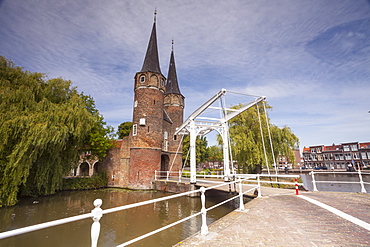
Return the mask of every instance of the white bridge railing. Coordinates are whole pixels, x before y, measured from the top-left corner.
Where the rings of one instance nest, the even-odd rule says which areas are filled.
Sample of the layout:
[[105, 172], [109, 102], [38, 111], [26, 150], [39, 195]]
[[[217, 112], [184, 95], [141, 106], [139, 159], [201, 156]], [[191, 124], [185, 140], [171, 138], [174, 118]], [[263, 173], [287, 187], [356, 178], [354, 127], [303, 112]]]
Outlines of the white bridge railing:
[[[208, 227], [206, 223], [206, 216], [207, 212], [226, 203], [235, 199], [239, 199], [239, 210], [244, 211], [243, 195], [252, 191], [260, 189], [258, 185], [243, 191], [242, 183], [249, 178], [238, 178], [237, 180], [225, 183], [221, 183], [211, 187], [206, 188], [202, 187], [200, 189], [155, 199], [122, 206], [103, 210], [100, 208], [103, 203], [101, 199], [96, 199], [93, 204], [95, 208], [89, 213], [57, 220], [35, 225], [0, 233], [0, 239], [6, 238], [50, 227], [68, 223], [88, 218], [92, 218], [94, 221], [91, 228], [91, 246], [96, 247], [100, 232], [100, 220], [103, 215], [145, 205], [152, 204], [157, 202], [164, 201], [184, 196], [192, 195], [195, 193], [200, 193], [201, 203], [202, 207], [199, 212], [192, 214], [187, 217], [136, 238], [117, 246], [126, 246], [176, 225], [200, 215], [202, 216], [202, 223], [200, 231], [201, 235], [206, 235], [208, 232]], [[208, 190], [215, 189], [219, 187], [233, 184], [239, 184], [239, 194], [208, 208], [205, 207], [205, 192]]]
[[318, 183], [328, 183], [332, 184], [336, 183], [341, 184], [360, 184], [361, 188], [361, 193], [367, 193], [367, 192], [364, 185], [370, 185], [370, 183], [368, 182], [364, 182], [363, 179], [363, 174], [370, 175], [370, 173], [364, 173], [359, 169], [357, 172], [359, 180], [360, 181], [351, 181], [335, 180], [325, 181], [319, 180], [318, 182], [315, 178], [315, 174], [324, 174], [343, 175], [347, 174], [351, 175], [355, 175], [357, 173], [355, 172], [320, 172], [316, 172], [312, 171], [309, 173], [311, 176], [313, 188], [313, 191], [318, 191], [317, 186]]

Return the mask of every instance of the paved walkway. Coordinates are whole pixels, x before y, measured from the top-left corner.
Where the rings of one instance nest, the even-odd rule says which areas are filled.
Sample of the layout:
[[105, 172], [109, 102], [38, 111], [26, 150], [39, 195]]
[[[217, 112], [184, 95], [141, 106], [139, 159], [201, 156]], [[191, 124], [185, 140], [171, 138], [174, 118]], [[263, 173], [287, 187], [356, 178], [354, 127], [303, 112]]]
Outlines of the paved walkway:
[[[254, 199], [245, 205], [245, 212], [234, 211], [209, 226], [209, 234], [205, 236], [197, 234], [181, 242], [177, 246], [181, 247], [194, 246], [224, 247], [231, 246], [350, 246], [370, 246], [370, 230], [364, 228], [341, 217], [294, 194], [282, 195], [268, 196]], [[307, 192], [300, 194], [340, 210], [345, 215], [350, 215], [357, 218], [361, 222], [368, 226], [370, 222], [370, 194], [365, 194], [330, 192]]]

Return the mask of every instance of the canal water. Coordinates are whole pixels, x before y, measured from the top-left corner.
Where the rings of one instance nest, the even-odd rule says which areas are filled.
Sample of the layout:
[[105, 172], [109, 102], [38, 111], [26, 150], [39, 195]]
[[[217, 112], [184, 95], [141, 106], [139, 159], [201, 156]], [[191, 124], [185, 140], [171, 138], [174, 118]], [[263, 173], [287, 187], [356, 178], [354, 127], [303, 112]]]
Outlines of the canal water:
[[[79, 191], [63, 191], [51, 196], [35, 198], [22, 198], [15, 207], [0, 208], [0, 232], [6, 231], [58, 219], [88, 213], [93, 209], [93, 201], [99, 197], [103, 202], [102, 209], [106, 209], [170, 195], [171, 193], [151, 191], [136, 191], [112, 188], [95, 190]], [[100, 219], [101, 229], [98, 245], [106, 247], [118, 245], [137, 237], [200, 211], [201, 205], [200, 198], [182, 197], [171, 200], [156, 203], [105, 215]], [[20, 247], [35, 246], [42, 247], [51, 246], [55, 247], [62, 246], [91, 246], [90, 233], [92, 219], [85, 219], [79, 221], [49, 228], [1, 240], [0, 246], [13, 247]], [[201, 215], [192, 219], [133, 244], [130, 246], [171, 246], [193, 234], [199, 231], [201, 226]], [[238, 200], [235, 200], [207, 212], [207, 225], [224, 216], [238, 207]], [[225, 199], [229, 195], [208, 197], [206, 192], [207, 208]]]

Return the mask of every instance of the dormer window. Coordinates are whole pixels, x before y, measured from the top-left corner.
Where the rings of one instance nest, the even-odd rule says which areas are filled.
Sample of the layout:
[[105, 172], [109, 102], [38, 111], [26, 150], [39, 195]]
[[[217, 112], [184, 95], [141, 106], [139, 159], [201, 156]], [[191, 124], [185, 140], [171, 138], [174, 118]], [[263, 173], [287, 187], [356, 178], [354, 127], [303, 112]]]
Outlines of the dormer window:
[[143, 75], [141, 76], [140, 77], [140, 83], [144, 83], [145, 81], [145, 76]]

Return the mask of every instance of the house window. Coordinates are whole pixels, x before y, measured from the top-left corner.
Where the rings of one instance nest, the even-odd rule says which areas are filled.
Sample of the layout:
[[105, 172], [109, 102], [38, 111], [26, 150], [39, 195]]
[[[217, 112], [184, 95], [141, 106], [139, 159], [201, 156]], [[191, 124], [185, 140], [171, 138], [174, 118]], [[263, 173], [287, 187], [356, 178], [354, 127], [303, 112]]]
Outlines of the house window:
[[140, 83], [144, 83], [145, 81], [145, 76], [143, 75], [141, 76], [140, 77]]
[[344, 160], [344, 158], [343, 154], [339, 154], [340, 158], [340, 160]]
[[345, 153], [345, 159], [347, 160], [351, 160], [352, 158], [351, 154], [349, 153]]
[[357, 151], [358, 149], [357, 145], [355, 144], [353, 145], [351, 145], [352, 152], [353, 151]]
[[174, 141], [178, 140], [177, 139], [177, 135], [174, 135], [173, 138]]
[[335, 160], [339, 160], [339, 154], [335, 154]]
[[344, 147], [343, 145], [343, 150], [346, 151], [350, 151], [349, 147], [350, 146], [346, 145]]
[[355, 152], [354, 154], [353, 152], [353, 158], [356, 159], [360, 159], [360, 157], [359, 153]]
[[362, 159], [367, 159], [366, 153], [365, 152], [361, 152], [361, 155]]
[[132, 130], [133, 136], [136, 136], [137, 134], [137, 124], [135, 124], [132, 126]]
[[166, 130], [164, 133], [164, 139], [167, 140], [168, 138], [168, 132]]

